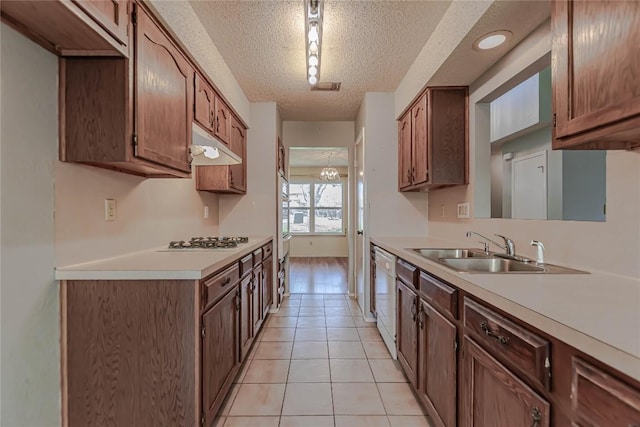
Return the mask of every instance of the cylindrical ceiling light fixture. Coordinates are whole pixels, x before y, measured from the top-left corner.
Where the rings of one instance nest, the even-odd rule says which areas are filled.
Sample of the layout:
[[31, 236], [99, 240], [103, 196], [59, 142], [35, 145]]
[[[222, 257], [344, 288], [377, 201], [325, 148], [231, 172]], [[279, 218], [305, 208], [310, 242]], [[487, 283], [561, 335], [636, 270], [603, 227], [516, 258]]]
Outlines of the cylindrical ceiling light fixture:
[[306, 53], [306, 59], [307, 81], [312, 85], [317, 84], [320, 76], [320, 62], [322, 35], [322, 27], [323, 5], [322, 0], [305, 0], [305, 31]]

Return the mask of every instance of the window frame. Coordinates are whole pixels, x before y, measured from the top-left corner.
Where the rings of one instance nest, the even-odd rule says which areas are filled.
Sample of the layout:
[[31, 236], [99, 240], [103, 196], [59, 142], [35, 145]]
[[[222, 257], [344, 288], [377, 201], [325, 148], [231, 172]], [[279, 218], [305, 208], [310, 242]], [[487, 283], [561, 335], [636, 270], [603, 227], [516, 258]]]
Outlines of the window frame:
[[[292, 176], [290, 179], [290, 184], [306, 185], [310, 185], [310, 200], [309, 207], [295, 207], [295, 209], [309, 209], [309, 232], [297, 232], [293, 231], [290, 225], [290, 234], [297, 236], [346, 236], [347, 233], [345, 219], [345, 211], [347, 204], [347, 182], [346, 178], [341, 176], [339, 180], [329, 182], [321, 180], [316, 177]], [[342, 189], [342, 202], [341, 207], [315, 207], [315, 184], [336, 184], [340, 182]], [[338, 209], [342, 210], [341, 225], [341, 232], [321, 232], [313, 231], [315, 228], [316, 209]], [[290, 205], [290, 210], [293, 209]]]

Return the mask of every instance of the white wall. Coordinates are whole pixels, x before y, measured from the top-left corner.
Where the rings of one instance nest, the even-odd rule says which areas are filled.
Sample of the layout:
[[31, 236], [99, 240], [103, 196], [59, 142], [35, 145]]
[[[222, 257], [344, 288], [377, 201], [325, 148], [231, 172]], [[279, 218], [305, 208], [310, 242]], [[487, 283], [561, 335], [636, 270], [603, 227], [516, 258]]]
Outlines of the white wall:
[[[218, 195], [195, 191], [195, 178], [148, 179], [104, 169], [55, 161], [55, 203], [56, 261], [58, 266], [73, 264], [166, 245], [173, 240], [186, 240], [195, 236], [218, 235]], [[116, 221], [104, 222], [104, 202], [106, 198], [116, 199]], [[209, 219], [204, 219], [204, 205], [209, 206]]]
[[314, 122], [302, 121], [283, 121], [283, 144], [287, 147], [352, 147], [355, 138], [353, 121]]
[[[514, 239], [518, 253], [530, 257], [535, 257], [535, 249], [527, 245], [532, 238], [544, 242], [548, 262], [562, 264], [592, 271], [602, 271], [638, 279], [640, 275], [640, 265], [638, 261], [640, 254], [640, 205], [640, 151], [608, 151], [606, 170], [607, 214], [606, 222], [549, 221], [473, 218], [475, 211], [471, 212], [472, 219], [457, 219], [454, 214], [456, 204], [468, 200], [475, 209], [489, 204], [488, 195], [477, 190], [478, 180], [484, 181], [489, 175], [489, 152], [480, 151], [479, 143], [480, 139], [488, 141], [488, 127], [481, 124], [488, 119], [484, 111], [476, 108], [475, 104], [500, 87], [512, 80], [523, 70], [542, 58], [550, 51], [550, 29], [548, 22], [535, 31], [474, 83], [470, 89], [470, 173], [471, 181], [469, 186], [440, 190], [430, 193], [429, 232], [431, 236], [446, 238], [468, 246], [476, 244], [463, 236], [468, 229], [487, 235], [498, 232]], [[440, 217], [440, 205], [446, 205], [446, 217]], [[475, 200], [484, 196], [487, 200]], [[483, 115], [478, 121], [478, 114]]]
[[368, 219], [368, 227], [369, 236], [414, 236], [427, 234], [427, 222], [428, 200], [427, 194], [418, 192], [414, 193], [398, 192], [397, 168], [398, 162], [397, 125], [393, 115], [394, 101], [392, 93], [370, 93], [365, 93], [365, 118], [364, 122], [365, 132], [365, 174], [369, 212]]
[[276, 237], [276, 209], [278, 209], [276, 197], [277, 173], [276, 167], [277, 143], [277, 131], [278, 121], [276, 104], [271, 102], [251, 103], [252, 126], [247, 133], [247, 157], [246, 161], [247, 173], [247, 190], [246, 195], [220, 195], [219, 206], [220, 233], [227, 235], [268, 235]]
[[54, 180], [53, 163], [57, 153], [57, 58], [3, 24], [1, 28], [1, 170], [1, 253], [1, 374], [1, 426], [56, 426], [60, 424], [60, 401], [59, 308], [58, 288], [54, 279]]

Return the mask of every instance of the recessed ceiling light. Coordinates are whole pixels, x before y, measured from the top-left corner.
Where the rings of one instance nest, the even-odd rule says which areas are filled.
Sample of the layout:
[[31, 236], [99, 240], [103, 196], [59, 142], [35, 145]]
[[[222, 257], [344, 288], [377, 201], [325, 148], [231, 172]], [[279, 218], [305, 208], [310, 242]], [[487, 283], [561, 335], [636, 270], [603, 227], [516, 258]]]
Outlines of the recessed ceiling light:
[[476, 50], [486, 50], [495, 48], [501, 45], [506, 41], [512, 36], [512, 32], [505, 30], [501, 30], [499, 31], [495, 31], [484, 35], [475, 40], [472, 47]]

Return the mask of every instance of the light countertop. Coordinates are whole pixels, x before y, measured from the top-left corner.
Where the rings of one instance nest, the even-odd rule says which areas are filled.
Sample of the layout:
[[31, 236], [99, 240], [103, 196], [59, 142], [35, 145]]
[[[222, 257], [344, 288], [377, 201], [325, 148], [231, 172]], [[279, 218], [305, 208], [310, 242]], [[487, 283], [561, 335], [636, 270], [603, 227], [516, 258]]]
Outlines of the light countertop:
[[55, 280], [161, 280], [202, 279], [224, 267], [233, 261], [247, 254], [269, 242], [273, 237], [250, 237], [248, 243], [240, 244], [235, 248], [231, 249], [200, 250], [196, 249], [168, 251], [166, 246], [128, 254], [116, 257], [56, 268]]
[[445, 248], [466, 247], [445, 240], [430, 238], [400, 238], [372, 237], [371, 242], [469, 293], [576, 348], [585, 353], [640, 381], [640, 280], [597, 272], [589, 274], [474, 274], [456, 272], [420, 256], [407, 248]]

